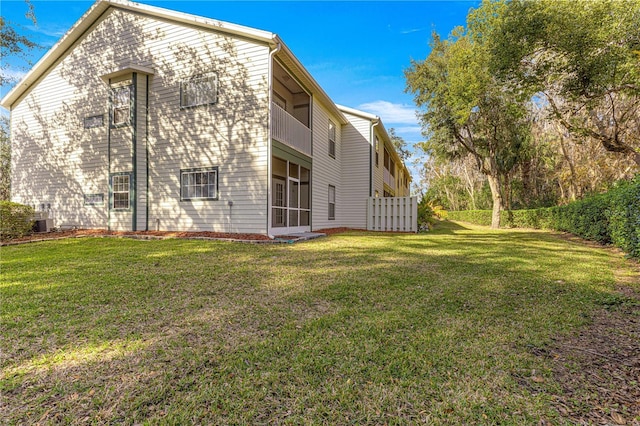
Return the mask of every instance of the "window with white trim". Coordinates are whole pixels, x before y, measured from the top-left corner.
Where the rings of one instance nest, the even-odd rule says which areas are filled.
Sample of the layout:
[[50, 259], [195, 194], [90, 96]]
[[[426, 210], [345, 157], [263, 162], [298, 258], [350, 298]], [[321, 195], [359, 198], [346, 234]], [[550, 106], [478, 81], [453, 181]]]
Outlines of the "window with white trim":
[[200, 105], [213, 104], [217, 102], [218, 90], [218, 79], [216, 74], [206, 74], [208, 75], [194, 77], [188, 80], [182, 81], [180, 84], [180, 107], [183, 108], [192, 107]]
[[379, 140], [377, 136], [376, 135], [374, 141], [375, 149], [375, 163], [376, 167], [379, 167]]
[[329, 151], [329, 155], [333, 158], [335, 158], [336, 154], [336, 131], [335, 124], [331, 121], [329, 121], [328, 133]]
[[195, 200], [199, 199], [208, 200], [218, 200], [218, 167], [211, 168], [185, 169], [180, 171], [181, 193], [181, 200]]
[[112, 176], [112, 203], [111, 207], [115, 210], [125, 210], [130, 208], [130, 192], [131, 188], [130, 183], [130, 174], [119, 174]]
[[112, 126], [120, 126], [129, 124], [131, 120], [131, 108], [132, 86], [128, 85], [126, 86], [112, 87]]
[[93, 206], [104, 205], [104, 194], [102, 193], [98, 193], [94, 194], [84, 194], [84, 205], [87, 206]]
[[328, 190], [328, 219], [331, 220], [335, 220], [336, 204], [336, 190], [335, 186], [331, 185], [329, 185]]

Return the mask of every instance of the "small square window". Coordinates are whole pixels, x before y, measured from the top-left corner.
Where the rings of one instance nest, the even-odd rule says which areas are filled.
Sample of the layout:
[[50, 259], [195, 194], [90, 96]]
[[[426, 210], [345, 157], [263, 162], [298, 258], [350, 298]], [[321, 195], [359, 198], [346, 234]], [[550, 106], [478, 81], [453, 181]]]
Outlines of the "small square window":
[[180, 106], [183, 108], [209, 104], [213, 104], [217, 102], [218, 88], [218, 79], [216, 74], [209, 74], [204, 76], [195, 77], [185, 81], [181, 82], [180, 92]]
[[103, 205], [104, 203], [104, 195], [103, 193], [100, 193], [96, 194], [85, 194], [84, 197], [84, 205], [87, 206], [94, 206]]

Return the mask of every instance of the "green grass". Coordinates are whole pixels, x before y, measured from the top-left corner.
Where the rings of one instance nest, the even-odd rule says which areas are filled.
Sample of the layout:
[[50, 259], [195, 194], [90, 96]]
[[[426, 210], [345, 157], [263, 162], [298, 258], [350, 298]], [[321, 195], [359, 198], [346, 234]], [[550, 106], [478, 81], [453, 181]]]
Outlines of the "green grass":
[[619, 257], [541, 232], [503, 231], [445, 223], [429, 234], [409, 235], [352, 232], [294, 245], [257, 245], [179, 240], [146, 241], [123, 239], [81, 238], [1, 248], [0, 319], [2, 328], [0, 390], [5, 423], [62, 423], [345, 424], [533, 424], [542, 418], [562, 423], [551, 404], [551, 393], [559, 392], [546, 359], [534, 356], [531, 349], [548, 344], [554, 336], [572, 332], [589, 321], [589, 314], [616, 299], [614, 270], [627, 267]]

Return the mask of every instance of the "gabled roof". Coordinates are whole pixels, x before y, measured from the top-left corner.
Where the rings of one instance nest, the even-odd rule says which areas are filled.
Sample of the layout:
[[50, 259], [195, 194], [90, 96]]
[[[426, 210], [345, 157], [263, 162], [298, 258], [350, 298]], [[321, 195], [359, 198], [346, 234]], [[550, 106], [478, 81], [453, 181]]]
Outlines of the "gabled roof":
[[59, 59], [65, 55], [73, 45], [108, 9], [113, 8], [132, 11], [154, 17], [191, 25], [245, 38], [269, 45], [273, 48], [282, 47], [276, 56], [286, 59], [292, 66], [293, 70], [319, 101], [340, 119], [343, 125], [348, 122], [338, 108], [286, 45], [282, 42], [278, 35], [270, 32], [199, 16], [123, 0], [98, 0], [33, 67], [7, 94], [0, 102], [1, 106], [10, 109]]

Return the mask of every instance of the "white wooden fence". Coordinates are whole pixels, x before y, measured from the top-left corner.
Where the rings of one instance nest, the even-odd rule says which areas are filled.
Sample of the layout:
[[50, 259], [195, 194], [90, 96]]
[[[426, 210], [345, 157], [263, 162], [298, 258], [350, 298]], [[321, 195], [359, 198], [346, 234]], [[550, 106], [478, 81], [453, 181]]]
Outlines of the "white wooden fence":
[[375, 231], [389, 231], [418, 232], [417, 217], [417, 197], [372, 197], [368, 199], [367, 218], [367, 229]]

